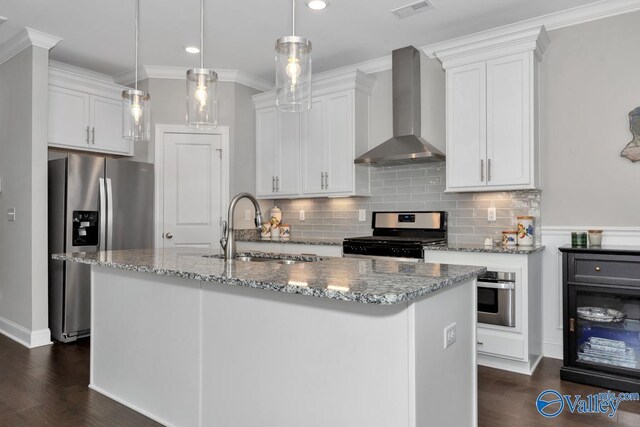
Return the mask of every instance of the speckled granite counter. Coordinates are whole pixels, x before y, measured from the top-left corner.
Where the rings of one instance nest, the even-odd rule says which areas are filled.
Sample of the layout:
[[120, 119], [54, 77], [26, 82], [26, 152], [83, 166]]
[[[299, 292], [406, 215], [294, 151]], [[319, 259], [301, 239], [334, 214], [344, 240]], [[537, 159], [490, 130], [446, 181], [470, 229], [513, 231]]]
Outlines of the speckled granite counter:
[[491, 253], [500, 254], [530, 254], [542, 251], [546, 248], [542, 245], [528, 247], [522, 246], [511, 247], [497, 246], [489, 246], [469, 244], [448, 244], [441, 246], [425, 246], [424, 249], [430, 251], [441, 251], [464, 252]]
[[[219, 258], [205, 257], [207, 251], [194, 249], [172, 249], [168, 250], [135, 250], [62, 254], [52, 255], [56, 259], [132, 271], [247, 287], [369, 304], [385, 305], [406, 302], [426, 295], [447, 287], [473, 279], [486, 269], [481, 267], [423, 263], [406, 263], [382, 260], [335, 258], [319, 258], [314, 262], [303, 262], [291, 265], [285, 265], [275, 262], [236, 261], [230, 264]], [[314, 258], [281, 256], [279, 258], [310, 260]]]
[[300, 244], [311, 245], [338, 246], [342, 247], [343, 239], [331, 239], [303, 237], [277, 238], [261, 238], [256, 235], [244, 234], [239, 234], [235, 236], [237, 242], [245, 242], [268, 243]]

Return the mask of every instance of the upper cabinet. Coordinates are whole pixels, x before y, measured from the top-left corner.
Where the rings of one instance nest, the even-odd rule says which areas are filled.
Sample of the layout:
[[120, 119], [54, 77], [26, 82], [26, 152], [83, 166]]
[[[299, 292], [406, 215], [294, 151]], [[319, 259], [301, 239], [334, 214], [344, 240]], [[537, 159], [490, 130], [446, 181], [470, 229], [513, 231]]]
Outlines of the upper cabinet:
[[543, 26], [504, 36], [470, 42], [435, 52], [446, 70], [447, 114], [447, 191], [496, 191], [540, 188], [539, 173], [539, 104], [538, 100], [539, 84], [539, 62], [549, 41]]
[[133, 143], [122, 138], [122, 122], [123, 118], [121, 92], [124, 88], [118, 85], [89, 78], [50, 67], [49, 72], [49, 127], [48, 138], [49, 146], [52, 147], [127, 156], [133, 156]]
[[312, 107], [310, 111], [301, 113], [281, 113], [275, 106], [275, 97], [273, 91], [253, 96], [256, 109], [256, 148], [257, 152], [256, 181], [257, 196], [261, 198], [288, 198], [369, 195], [369, 170], [367, 166], [354, 164], [354, 158], [368, 150], [369, 130], [369, 101], [374, 79], [361, 72], [352, 72], [341, 76], [314, 80]]

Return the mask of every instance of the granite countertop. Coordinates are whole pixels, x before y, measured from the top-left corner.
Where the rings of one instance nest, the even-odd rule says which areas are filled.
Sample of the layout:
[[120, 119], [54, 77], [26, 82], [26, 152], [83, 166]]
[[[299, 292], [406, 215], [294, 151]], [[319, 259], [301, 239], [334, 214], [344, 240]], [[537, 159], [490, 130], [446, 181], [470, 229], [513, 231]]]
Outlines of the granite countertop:
[[343, 239], [331, 239], [319, 238], [301, 237], [279, 238], [261, 238], [256, 235], [238, 235], [236, 238], [236, 242], [247, 242], [270, 243], [297, 244], [317, 245], [336, 246], [342, 246]]
[[441, 251], [464, 252], [486, 253], [505, 254], [530, 254], [542, 251], [546, 248], [543, 245], [507, 247], [500, 245], [488, 246], [477, 244], [446, 244], [448, 245], [436, 246], [424, 246], [425, 250]]
[[51, 256], [55, 259], [127, 270], [211, 282], [211, 286], [222, 285], [240, 286], [368, 304], [388, 305], [401, 303], [413, 300], [453, 285], [467, 281], [486, 271], [485, 267], [477, 267], [442, 264], [401, 262], [382, 260], [339, 258], [335, 257], [325, 258], [281, 255], [277, 254], [253, 254], [257, 257], [274, 256], [279, 258], [312, 261], [288, 265], [271, 262], [234, 261], [228, 264], [217, 256], [211, 257], [206, 250], [184, 248], [180, 249], [135, 250], [58, 254]]

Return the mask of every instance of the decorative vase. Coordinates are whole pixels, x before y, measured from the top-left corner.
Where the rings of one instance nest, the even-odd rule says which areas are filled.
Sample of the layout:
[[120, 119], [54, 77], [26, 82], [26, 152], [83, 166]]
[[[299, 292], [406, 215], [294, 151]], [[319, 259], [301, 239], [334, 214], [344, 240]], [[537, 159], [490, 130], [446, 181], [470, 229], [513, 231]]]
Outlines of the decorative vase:
[[534, 242], [534, 235], [533, 216], [517, 216], [517, 242], [519, 246], [533, 246]]

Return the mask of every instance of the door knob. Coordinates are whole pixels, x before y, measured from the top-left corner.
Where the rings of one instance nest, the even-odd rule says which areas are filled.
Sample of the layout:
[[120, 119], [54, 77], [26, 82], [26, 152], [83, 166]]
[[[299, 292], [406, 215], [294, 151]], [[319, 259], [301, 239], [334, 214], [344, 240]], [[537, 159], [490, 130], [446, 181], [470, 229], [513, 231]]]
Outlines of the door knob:
[[169, 232], [165, 234], [165, 236], [167, 239], [171, 239], [173, 238], [173, 234]]

